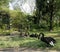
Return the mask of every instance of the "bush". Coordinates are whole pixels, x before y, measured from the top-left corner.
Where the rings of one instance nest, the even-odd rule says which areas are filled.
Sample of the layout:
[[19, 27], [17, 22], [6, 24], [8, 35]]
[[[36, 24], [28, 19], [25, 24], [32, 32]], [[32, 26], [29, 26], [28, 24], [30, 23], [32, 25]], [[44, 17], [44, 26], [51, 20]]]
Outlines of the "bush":
[[10, 30], [1, 30], [0, 32], [0, 36], [3, 36], [10, 35]]

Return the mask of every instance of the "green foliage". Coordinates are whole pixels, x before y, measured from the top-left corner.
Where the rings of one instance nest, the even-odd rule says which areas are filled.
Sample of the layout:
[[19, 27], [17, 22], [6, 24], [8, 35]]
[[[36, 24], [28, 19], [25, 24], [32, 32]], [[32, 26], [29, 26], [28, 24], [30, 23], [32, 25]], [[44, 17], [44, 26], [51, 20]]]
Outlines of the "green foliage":
[[0, 25], [1, 23], [0, 28], [3, 29], [9, 29], [10, 24], [9, 26], [10, 23], [10, 19], [9, 10], [8, 12], [7, 8], [3, 9], [1, 9], [0, 12]]
[[[45, 25], [46, 26], [45, 29], [46, 27], [50, 30], [52, 30], [54, 26], [55, 22], [54, 23], [55, 20], [55, 16], [58, 21], [59, 21], [57, 17], [56, 16], [58, 15], [55, 15], [59, 12], [60, 8], [59, 6], [60, 4], [59, 5], [60, 1], [58, 0], [59, 1], [55, 0], [36, 0], [36, 11], [34, 15], [35, 15], [36, 19], [36, 23], [39, 27], [42, 26], [43, 27]], [[44, 24], [43, 26], [43, 21], [44, 22], [47, 22], [45, 23]], [[35, 19], [35, 18], [34, 17], [34, 19]], [[57, 25], [57, 22], [56, 23]], [[59, 24], [59, 23], [58, 22], [58, 24]]]
[[19, 11], [13, 10], [15, 11], [11, 11], [10, 14], [10, 21], [11, 27], [21, 29], [21, 28], [24, 29], [26, 25], [26, 15], [23, 13]]
[[[36, 0], [36, 10], [34, 14], [35, 15], [30, 16], [32, 15], [28, 15], [22, 12], [20, 12], [22, 11], [17, 8], [16, 10], [9, 10], [8, 6], [9, 7], [8, 5], [11, 0], [5, 0], [7, 1], [3, 0], [0, 0], [0, 7], [1, 5], [0, 10], [0, 27], [1, 29], [5, 29], [6, 30], [11, 28], [12, 29], [21, 31], [24, 30], [22, 31], [27, 31], [35, 29], [37, 30], [38, 29], [42, 30], [40, 29], [49, 30], [50, 26], [51, 26], [53, 27], [51, 28], [60, 27], [60, 17], [59, 19], [60, 15], [60, 6], [59, 8], [60, 4], [60, 1], [58, 0], [49, 0], [49, 3], [47, 2], [48, 0]], [[51, 16], [51, 12], [53, 9], [53, 11]], [[52, 19], [51, 17], [52, 15]], [[13, 0], [13, 1], [14, 1], [15, 0]], [[53, 1], [53, 2], [52, 3], [52, 1]], [[52, 8], [52, 6], [53, 6], [53, 7]], [[51, 19], [53, 20], [50, 20]], [[52, 22], [52, 25], [51, 24]]]
[[0, 0], [0, 6], [2, 7], [3, 6], [7, 6], [9, 1], [10, 0]]
[[8, 30], [0, 29], [0, 36], [6, 36], [10, 35], [10, 30]]

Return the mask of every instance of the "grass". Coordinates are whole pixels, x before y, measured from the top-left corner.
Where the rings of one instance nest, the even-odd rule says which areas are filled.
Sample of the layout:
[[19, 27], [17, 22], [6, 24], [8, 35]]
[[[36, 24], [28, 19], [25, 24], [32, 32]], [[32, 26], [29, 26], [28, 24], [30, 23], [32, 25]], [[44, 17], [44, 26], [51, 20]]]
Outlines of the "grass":
[[[4, 36], [0, 36], [0, 48], [4, 48], [13, 47], [25, 47], [37, 49], [46, 49], [47, 48], [45, 43], [44, 43], [36, 38], [24, 37], [26, 38], [20, 37], [16, 37]], [[55, 38], [57, 42], [54, 47], [47, 47], [50, 49], [60, 50], [60, 37], [56, 34], [55, 36], [54, 34], [50, 35], [52, 33], [48, 34], [49, 37], [49, 35], [54, 37]], [[47, 35], [46, 34], [46, 36], [47, 36]]]
[[[0, 36], [0, 48], [4, 48], [15, 47], [24, 47], [37, 49], [46, 49], [47, 48], [45, 43], [44, 43], [40, 40], [39, 40], [36, 38], [24, 37], [20, 37], [16, 36], [18, 37], [14, 36], [15, 37], [7, 36]], [[45, 31], [42, 32], [46, 35], [44, 36], [50, 36], [56, 39], [57, 42], [56, 43], [54, 47], [48, 47], [48, 49], [60, 50], [60, 30], [55, 31], [57, 30], [55, 30], [51, 32]], [[38, 33], [43, 31], [33, 31], [35, 32], [30, 32], [33, 33]]]

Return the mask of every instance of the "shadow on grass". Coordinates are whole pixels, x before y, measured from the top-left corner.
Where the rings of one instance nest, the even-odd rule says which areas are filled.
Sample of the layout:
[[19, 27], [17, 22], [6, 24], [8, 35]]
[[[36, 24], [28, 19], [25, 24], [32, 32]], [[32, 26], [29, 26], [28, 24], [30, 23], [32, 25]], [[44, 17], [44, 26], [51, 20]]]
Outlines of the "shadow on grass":
[[25, 42], [21, 44], [20, 43], [20, 47], [24, 47], [36, 49], [40, 49], [44, 50], [48, 48], [50, 50], [60, 50], [60, 38], [55, 40], [57, 41], [54, 47], [47, 47], [47, 44], [37, 39], [38, 40], [33, 41]]
[[20, 44], [20, 47], [26, 47], [36, 49], [46, 49], [47, 48], [47, 44], [42, 42], [39, 40], [35, 41], [29, 42], [26, 42], [22, 44]]
[[[12, 41], [20, 41], [20, 44], [19, 44], [20, 47], [34, 48], [33, 49], [45, 49], [48, 48], [48, 49], [53, 49], [53, 50], [60, 50], [60, 37], [57, 34], [55, 38], [56, 38], [56, 43], [54, 47], [47, 47], [47, 44], [41, 41], [41, 40], [39, 40], [37, 38], [31, 38], [29, 37], [28, 38], [26, 37], [25, 39], [24, 37], [14, 37], [12, 38]], [[58, 37], [57, 37], [58, 36]], [[58, 37], [59, 37], [59, 38]]]

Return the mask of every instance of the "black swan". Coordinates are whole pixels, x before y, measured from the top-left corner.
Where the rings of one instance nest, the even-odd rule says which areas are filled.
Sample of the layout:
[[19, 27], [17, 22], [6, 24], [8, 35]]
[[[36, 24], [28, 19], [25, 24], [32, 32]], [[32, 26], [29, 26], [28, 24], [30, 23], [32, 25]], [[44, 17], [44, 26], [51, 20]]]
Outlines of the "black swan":
[[30, 35], [30, 37], [34, 37], [37, 38], [39, 36], [35, 33], [34, 33]]
[[54, 38], [50, 37], [44, 37], [44, 33], [40, 33], [38, 39], [41, 39], [41, 41], [45, 42], [47, 45], [54, 46], [54, 43], [56, 43], [56, 40]]

